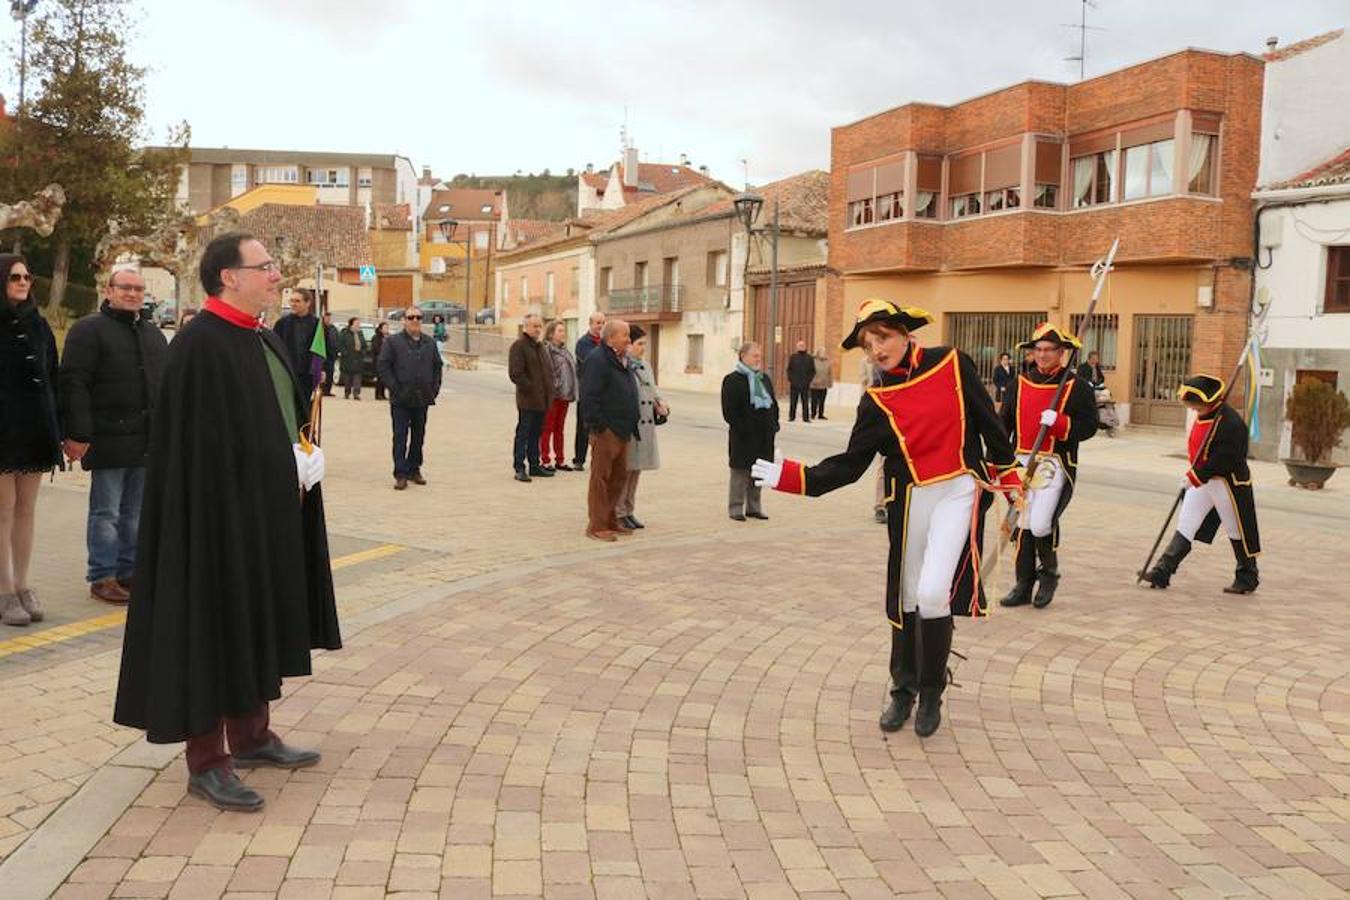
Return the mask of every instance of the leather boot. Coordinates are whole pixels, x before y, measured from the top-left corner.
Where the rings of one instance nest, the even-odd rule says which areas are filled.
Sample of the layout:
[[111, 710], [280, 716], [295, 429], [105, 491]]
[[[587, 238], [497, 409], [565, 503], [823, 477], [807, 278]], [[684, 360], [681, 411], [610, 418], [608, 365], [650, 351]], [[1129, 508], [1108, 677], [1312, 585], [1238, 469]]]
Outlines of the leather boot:
[[1017, 607], [1031, 602], [1036, 576], [1036, 540], [1030, 533], [1023, 530], [1019, 534], [1017, 540], [1017, 553], [1015, 565], [1016, 582], [1012, 589], [999, 601], [1001, 607]]
[[261, 810], [264, 805], [263, 797], [242, 782], [234, 772], [227, 768], [213, 768], [204, 772], [190, 776], [187, 789], [189, 794], [202, 798], [222, 811], [254, 812]]
[[1142, 576], [1153, 588], [1164, 589], [1170, 585], [1170, 578], [1177, 570], [1181, 562], [1190, 553], [1193, 543], [1176, 531], [1166, 548], [1153, 567]]
[[917, 613], [902, 613], [903, 628], [898, 630], [892, 628], [892, 642], [890, 662], [891, 682], [888, 701], [879, 720], [880, 729], [887, 732], [897, 732], [910, 717], [918, 692], [918, 661], [916, 657], [916, 645]]
[[918, 708], [915, 717], [915, 732], [919, 737], [931, 736], [938, 728], [941, 720], [940, 709], [948, 675], [947, 664], [950, 652], [953, 632], [953, 618], [949, 615], [941, 618], [921, 620], [922, 659], [919, 686]]
[[1256, 559], [1246, 553], [1244, 543], [1240, 540], [1230, 540], [1237, 563], [1234, 582], [1223, 589], [1226, 594], [1248, 594], [1254, 592], [1259, 584], [1259, 580]]
[[1059, 582], [1059, 576], [1056, 550], [1054, 546], [1054, 534], [1035, 538], [1036, 550], [1040, 560], [1040, 567], [1038, 571], [1038, 589], [1033, 601], [1034, 608], [1044, 608], [1052, 601]]

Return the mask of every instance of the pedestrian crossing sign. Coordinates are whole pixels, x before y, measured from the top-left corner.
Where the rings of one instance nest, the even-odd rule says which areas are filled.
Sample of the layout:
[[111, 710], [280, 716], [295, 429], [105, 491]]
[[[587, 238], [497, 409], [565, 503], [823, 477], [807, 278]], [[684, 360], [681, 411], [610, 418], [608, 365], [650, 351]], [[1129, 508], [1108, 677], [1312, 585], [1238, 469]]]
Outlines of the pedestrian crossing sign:
[[367, 264], [359, 266], [359, 278], [362, 283], [368, 283], [376, 280], [376, 266]]

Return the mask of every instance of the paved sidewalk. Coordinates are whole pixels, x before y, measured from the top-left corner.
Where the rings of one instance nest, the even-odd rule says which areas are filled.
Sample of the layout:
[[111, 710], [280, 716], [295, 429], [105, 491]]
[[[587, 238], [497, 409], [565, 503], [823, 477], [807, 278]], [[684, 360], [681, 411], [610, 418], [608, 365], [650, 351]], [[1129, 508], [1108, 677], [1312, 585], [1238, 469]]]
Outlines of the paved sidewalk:
[[[960, 662], [940, 733], [921, 743], [909, 730], [884, 739], [874, 724], [884, 694], [886, 635], [880, 607], [884, 530], [870, 522], [871, 479], [820, 500], [769, 496], [770, 523], [730, 523], [725, 516], [725, 441], [714, 398], [672, 394], [675, 417], [661, 431], [663, 470], [644, 476], [637, 512], [650, 528], [615, 546], [583, 539], [584, 476], [566, 475], [521, 486], [510, 480], [509, 450], [514, 414], [501, 372], [447, 373], [447, 392], [431, 416], [426, 488], [390, 491], [387, 413], [383, 404], [330, 402], [325, 425], [329, 472], [324, 491], [335, 543], [394, 550], [378, 560], [358, 556], [338, 577], [347, 647], [316, 656], [315, 677], [291, 681], [273, 716], [289, 739], [322, 747], [324, 763], [311, 771], [247, 775], [269, 800], [263, 815], [222, 814], [184, 795], [180, 748], [151, 749], [109, 721], [118, 657], [115, 644], [24, 667], [22, 653], [0, 659], [0, 883], [21, 890], [35, 860], [70, 855], [72, 810], [109, 817], [65, 872], [45, 869], [59, 897], [754, 897], [1338, 897], [1350, 892], [1350, 638], [1342, 624], [1348, 483], [1316, 495], [1290, 491], [1263, 469], [1257, 479], [1264, 543], [1261, 592], [1243, 599], [1219, 593], [1232, 571], [1227, 547], [1197, 548], [1168, 593], [1135, 589], [1132, 576], [1160, 524], [1182, 467], [1162, 435], [1088, 443], [1064, 552], [1067, 573], [1055, 605], [958, 625]], [[782, 444], [812, 461], [843, 446], [848, 424], [832, 409], [829, 423], [785, 425]], [[64, 565], [66, 591], [83, 591], [81, 567]], [[80, 475], [44, 492], [79, 489]], [[44, 532], [41, 548], [72, 537]]]

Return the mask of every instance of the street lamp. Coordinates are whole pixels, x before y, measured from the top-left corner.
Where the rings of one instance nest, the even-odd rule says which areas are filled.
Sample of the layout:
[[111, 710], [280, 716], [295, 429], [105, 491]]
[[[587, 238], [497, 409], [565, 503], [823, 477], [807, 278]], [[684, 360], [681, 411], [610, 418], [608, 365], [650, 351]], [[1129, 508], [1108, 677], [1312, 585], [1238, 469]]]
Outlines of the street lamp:
[[[773, 220], [768, 229], [771, 240], [771, 280], [767, 322], [767, 335], [765, 343], [765, 369], [771, 376], [775, 375], [774, 362], [776, 342], [776, 310], [778, 303], [778, 255], [780, 228], [779, 202], [775, 196], [773, 206]], [[746, 229], [748, 236], [758, 232], [762, 234], [766, 229], [762, 226], [757, 229], [753, 226], [764, 204], [764, 197], [747, 191], [739, 194], [734, 198], [733, 203], [738, 217]]]
[[21, 23], [21, 44], [19, 78], [19, 101], [17, 117], [21, 121], [24, 108], [26, 72], [26, 51], [27, 19], [37, 5], [37, 0], [11, 0], [11, 17]]
[[466, 238], [462, 241], [455, 241], [454, 236], [460, 223], [452, 218], [438, 222], [438, 228], [446, 243], [463, 245], [465, 249], [466, 274], [465, 281], [464, 328], [464, 351], [467, 355], [470, 351], [470, 336], [469, 323], [471, 303], [471, 268], [472, 246], [472, 229], [466, 229]]

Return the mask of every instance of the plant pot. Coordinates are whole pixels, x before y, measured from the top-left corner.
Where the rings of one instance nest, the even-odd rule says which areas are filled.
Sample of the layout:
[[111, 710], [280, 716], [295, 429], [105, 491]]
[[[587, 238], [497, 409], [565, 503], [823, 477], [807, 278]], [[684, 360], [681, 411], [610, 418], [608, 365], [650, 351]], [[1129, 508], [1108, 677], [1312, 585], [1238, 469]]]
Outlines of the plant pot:
[[1326, 481], [1333, 475], [1337, 466], [1333, 464], [1316, 464], [1287, 459], [1283, 461], [1290, 476], [1289, 485], [1312, 489], [1321, 489]]

